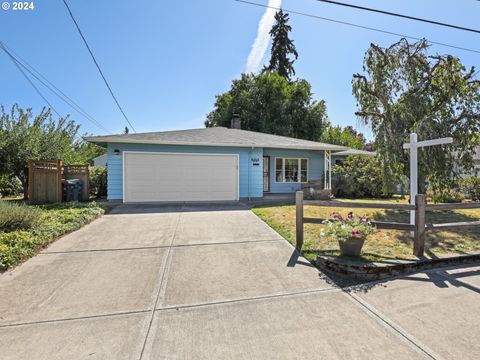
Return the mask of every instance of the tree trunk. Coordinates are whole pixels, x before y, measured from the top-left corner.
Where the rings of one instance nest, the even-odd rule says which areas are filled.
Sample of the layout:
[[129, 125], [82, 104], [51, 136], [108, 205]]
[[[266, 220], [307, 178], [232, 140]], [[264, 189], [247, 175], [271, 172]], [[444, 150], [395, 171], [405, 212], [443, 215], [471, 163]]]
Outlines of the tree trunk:
[[26, 182], [22, 181], [23, 193], [24, 200], [31, 200], [29, 199], [28, 198], [28, 193], [29, 195], [28, 189], [29, 191], [28, 186], [28, 179]]
[[29, 199], [28, 198], [29, 191], [28, 186], [29, 183], [28, 178], [28, 168], [27, 171], [24, 171], [15, 175], [22, 185], [23, 191], [24, 200], [31, 200]]

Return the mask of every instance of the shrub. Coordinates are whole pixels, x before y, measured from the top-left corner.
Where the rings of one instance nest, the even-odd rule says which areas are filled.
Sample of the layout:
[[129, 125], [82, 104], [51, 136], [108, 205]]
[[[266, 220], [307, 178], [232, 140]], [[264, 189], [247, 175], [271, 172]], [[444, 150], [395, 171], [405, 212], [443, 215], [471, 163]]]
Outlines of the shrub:
[[480, 201], [480, 176], [472, 176], [460, 180], [460, 187], [461, 189], [469, 199], [476, 201]]
[[36, 247], [35, 238], [30, 232], [24, 231], [14, 231], [16, 232], [4, 233], [0, 233], [0, 271], [5, 270], [15, 265], [23, 259], [33, 255]]
[[382, 196], [382, 179], [380, 163], [376, 158], [366, 155], [356, 155], [348, 157], [340, 164], [334, 166], [332, 170], [334, 177], [333, 189], [335, 197], [351, 197], [355, 198], [370, 197], [378, 197]]
[[458, 203], [463, 201], [465, 197], [464, 194], [455, 187], [451, 187], [453, 188], [449, 188], [438, 190], [427, 190], [427, 196], [431, 198], [434, 203]]
[[4, 175], [0, 176], [0, 197], [13, 196], [15, 196], [22, 193], [23, 190], [21, 182], [15, 177], [10, 175]]
[[21, 204], [13, 203], [15, 202], [0, 201], [0, 230], [5, 231], [9, 231], [21, 229], [28, 229], [32, 227], [37, 224], [40, 216], [40, 212], [38, 208]]
[[[71, 202], [32, 207], [25, 207], [39, 212], [38, 216], [41, 220], [30, 229], [11, 231], [0, 231], [0, 272], [15, 266], [20, 262], [35, 254], [50, 243], [60, 236], [78, 229], [104, 213], [104, 209], [95, 203], [83, 203]], [[0, 202], [0, 206], [6, 207], [2, 204], [7, 202]]]
[[107, 194], [107, 168], [104, 166], [96, 166], [91, 169], [90, 175], [90, 194], [96, 197], [105, 197]]

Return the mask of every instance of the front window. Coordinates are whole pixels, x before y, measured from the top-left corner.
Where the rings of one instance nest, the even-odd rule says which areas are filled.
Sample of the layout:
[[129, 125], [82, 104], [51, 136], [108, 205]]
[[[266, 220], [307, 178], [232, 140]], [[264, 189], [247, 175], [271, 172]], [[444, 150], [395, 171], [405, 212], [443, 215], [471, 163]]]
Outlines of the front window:
[[290, 158], [276, 158], [275, 164], [276, 166], [276, 182], [290, 183], [307, 182], [308, 176], [308, 159]]

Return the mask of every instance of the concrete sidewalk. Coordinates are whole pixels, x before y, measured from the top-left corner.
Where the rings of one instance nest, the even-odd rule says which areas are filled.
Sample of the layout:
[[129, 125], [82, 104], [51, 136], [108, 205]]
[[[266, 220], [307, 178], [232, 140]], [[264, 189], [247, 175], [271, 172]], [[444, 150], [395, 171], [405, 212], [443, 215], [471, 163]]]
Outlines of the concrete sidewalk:
[[432, 271], [384, 282], [369, 283], [355, 289], [340, 289], [298, 255], [290, 245], [252, 213], [240, 205], [171, 204], [150, 206], [119, 206], [110, 214], [59, 240], [39, 255], [10, 272], [0, 275], [0, 359], [299, 359], [304, 358], [339, 359], [442, 359], [480, 359], [479, 327], [480, 303], [480, 266]]

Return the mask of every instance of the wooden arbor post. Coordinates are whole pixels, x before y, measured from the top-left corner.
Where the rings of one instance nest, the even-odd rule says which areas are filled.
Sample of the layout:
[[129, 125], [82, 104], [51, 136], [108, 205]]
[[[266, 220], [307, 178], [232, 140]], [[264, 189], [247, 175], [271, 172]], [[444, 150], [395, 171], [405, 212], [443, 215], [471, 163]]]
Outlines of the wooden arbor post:
[[55, 202], [62, 202], [62, 183], [63, 165], [62, 160], [57, 160], [57, 201]]
[[303, 224], [304, 206], [303, 195], [304, 197], [303, 191], [297, 191], [296, 194], [296, 249], [300, 252], [303, 246], [304, 232]]
[[425, 225], [426, 225], [425, 219], [426, 207], [426, 195], [420, 194], [415, 196], [415, 203], [416, 207], [415, 214], [415, 220], [414, 243], [414, 252], [413, 250], [414, 255], [421, 258], [424, 254], [425, 241], [426, 229]]
[[31, 203], [33, 200], [33, 160], [29, 160], [29, 164], [28, 181], [28, 199]]

